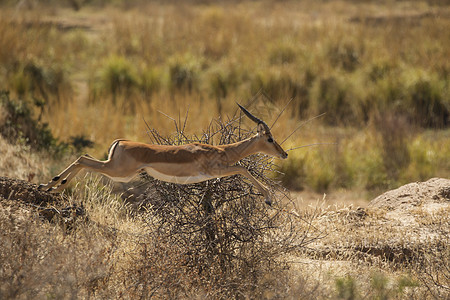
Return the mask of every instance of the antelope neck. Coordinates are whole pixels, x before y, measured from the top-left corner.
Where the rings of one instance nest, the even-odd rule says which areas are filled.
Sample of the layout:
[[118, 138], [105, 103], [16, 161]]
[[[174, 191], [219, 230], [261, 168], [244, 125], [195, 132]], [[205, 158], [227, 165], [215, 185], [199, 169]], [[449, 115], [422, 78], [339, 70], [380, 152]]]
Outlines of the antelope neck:
[[237, 162], [243, 158], [256, 153], [260, 152], [258, 148], [258, 135], [249, 138], [238, 142], [222, 146], [225, 152], [228, 159], [228, 164], [233, 164]]

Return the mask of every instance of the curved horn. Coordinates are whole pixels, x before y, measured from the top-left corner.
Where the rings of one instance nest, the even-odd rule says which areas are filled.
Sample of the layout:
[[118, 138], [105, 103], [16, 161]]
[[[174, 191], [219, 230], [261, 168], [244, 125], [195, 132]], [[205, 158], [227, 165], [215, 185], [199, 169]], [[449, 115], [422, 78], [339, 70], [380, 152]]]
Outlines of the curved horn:
[[260, 119], [251, 114], [251, 113], [238, 103], [237, 104], [242, 111], [243, 111], [245, 115], [253, 121], [258, 124], [263, 124], [264, 127], [267, 132], [270, 132], [270, 129], [266, 123]]

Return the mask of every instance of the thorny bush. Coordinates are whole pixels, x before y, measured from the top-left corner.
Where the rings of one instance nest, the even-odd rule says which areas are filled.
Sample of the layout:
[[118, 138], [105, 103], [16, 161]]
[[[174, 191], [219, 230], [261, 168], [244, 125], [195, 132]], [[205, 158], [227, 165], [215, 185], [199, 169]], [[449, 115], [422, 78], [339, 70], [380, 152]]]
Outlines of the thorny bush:
[[[283, 255], [297, 250], [318, 237], [317, 233], [310, 224], [312, 216], [299, 217], [293, 210], [293, 204], [286, 190], [270, 177], [270, 173], [275, 171], [273, 159], [264, 155], [256, 154], [243, 159], [238, 163], [245, 167], [274, 193], [276, 199], [271, 207], [264, 203], [263, 196], [259, 194], [253, 185], [238, 175], [215, 179], [196, 184], [180, 185], [160, 181], [144, 175], [146, 188], [142, 205], [149, 212], [146, 221], [149, 227], [150, 240], [156, 243], [150, 249], [143, 244], [139, 267], [135, 274], [128, 274], [137, 283], [135, 292], [140, 295], [188, 295], [188, 286], [179, 282], [181, 273], [190, 275], [191, 284], [202, 286], [204, 296], [219, 298], [240, 297], [244, 295], [260, 297], [267, 293], [274, 293], [280, 296], [287, 292], [287, 270], [289, 266]], [[224, 144], [236, 142], [251, 136], [252, 132], [241, 128], [241, 118], [235, 117], [224, 121], [220, 119], [214, 120], [201, 136], [187, 136], [184, 132], [186, 121], [182, 124], [175, 121], [176, 134], [169, 137], [162, 137], [155, 129], [147, 128], [152, 143], [167, 145], [178, 145], [193, 142]], [[155, 255], [154, 248], [169, 260], [164, 265], [165, 272], [161, 281], [144, 275], [155, 268], [155, 262], [149, 259]]]

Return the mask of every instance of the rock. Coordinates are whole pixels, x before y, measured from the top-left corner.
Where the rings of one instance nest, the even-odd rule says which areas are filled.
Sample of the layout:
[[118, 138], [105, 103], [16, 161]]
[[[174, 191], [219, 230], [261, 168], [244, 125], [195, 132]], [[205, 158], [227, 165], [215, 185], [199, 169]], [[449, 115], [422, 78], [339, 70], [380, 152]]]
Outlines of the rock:
[[[450, 226], [450, 180], [442, 178], [434, 178], [424, 182], [410, 183], [399, 188], [386, 192], [372, 200], [366, 209], [354, 209], [350, 206], [334, 211], [327, 211], [313, 221], [315, 228], [319, 228], [327, 233], [325, 237], [314, 242], [309, 247], [314, 250], [314, 257], [324, 259], [331, 258], [345, 260], [362, 260], [373, 263], [378, 260], [402, 264], [409, 264], [413, 262], [419, 265], [427, 257], [433, 257], [437, 253], [448, 251]], [[448, 267], [447, 263], [444, 267]]]
[[373, 208], [389, 210], [408, 210], [414, 207], [430, 206], [430, 204], [450, 204], [450, 180], [442, 178], [433, 178], [425, 182], [419, 182], [411, 183], [385, 193], [377, 197], [370, 202], [369, 207]]

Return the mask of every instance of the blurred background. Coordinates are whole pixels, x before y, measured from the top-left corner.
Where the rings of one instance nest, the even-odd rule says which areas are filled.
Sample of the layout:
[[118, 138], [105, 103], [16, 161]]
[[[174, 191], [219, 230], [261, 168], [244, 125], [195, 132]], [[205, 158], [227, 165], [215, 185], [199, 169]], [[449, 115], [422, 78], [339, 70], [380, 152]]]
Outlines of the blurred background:
[[[196, 0], [178, 1], [70, 0], [64, 1], [0, 1], [0, 128], [3, 157], [0, 161], [1, 174], [40, 182], [47, 181], [49, 174], [57, 173], [74, 157], [87, 151], [95, 157], [104, 158], [109, 145], [117, 137], [150, 143], [146, 124], [167, 136], [176, 131], [172, 118], [183, 121], [187, 114], [186, 134], [200, 134], [214, 118], [226, 118], [237, 114], [236, 102], [246, 105], [251, 112], [272, 124], [287, 105], [272, 129], [274, 136], [280, 143], [302, 123], [321, 114], [325, 115], [305, 124], [282, 145], [286, 149], [316, 143], [334, 143], [289, 151], [289, 159], [277, 162], [283, 175], [274, 174], [286, 187], [303, 195], [328, 193], [363, 200], [408, 182], [426, 180], [432, 177], [450, 177], [450, 2], [443, 0], [413, 1], [297, 1], [293, 0], [229, 1]], [[255, 125], [245, 119], [248, 129]]]

